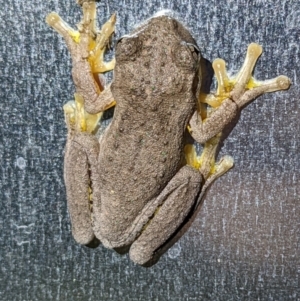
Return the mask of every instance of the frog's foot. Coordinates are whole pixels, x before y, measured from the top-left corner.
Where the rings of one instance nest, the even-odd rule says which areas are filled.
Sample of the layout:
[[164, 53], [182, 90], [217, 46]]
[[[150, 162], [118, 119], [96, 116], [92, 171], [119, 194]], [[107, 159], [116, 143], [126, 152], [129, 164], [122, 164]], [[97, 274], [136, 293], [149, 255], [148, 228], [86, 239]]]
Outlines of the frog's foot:
[[200, 204], [205, 193], [207, 189], [216, 179], [220, 177], [233, 167], [234, 161], [231, 156], [225, 156], [221, 158], [218, 162], [215, 161], [216, 153], [220, 142], [221, 134], [219, 134], [207, 141], [204, 146], [201, 156], [197, 156], [196, 150], [194, 145], [186, 145], [184, 150], [187, 164], [199, 170], [203, 177], [205, 181], [202, 187], [200, 196], [198, 199], [196, 207]]
[[107, 109], [115, 105], [115, 102], [113, 98], [109, 87], [105, 87], [105, 83], [99, 78], [99, 74], [112, 70], [115, 64], [114, 58], [111, 62], [104, 62], [104, 53], [110, 45], [110, 40], [113, 33], [116, 20], [116, 16], [112, 15], [110, 19], [102, 26], [101, 30], [98, 30], [95, 24], [96, 12], [96, 6], [95, 2], [83, 2], [83, 16], [82, 20], [78, 25], [78, 31], [74, 30], [55, 13], [48, 14], [46, 22], [62, 35], [65, 40], [72, 57], [72, 75], [76, 87], [76, 91], [85, 99], [85, 108], [87, 112], [94, 114]]
[[83, 97], [79, 94], [75, 92], [75, 101], [70, 101], [63, 106], [65, 117], [65, 121], [67, 125], [69, 132], [81, 133], [82, 132], [92, 133], [97, 129], [98, 125], [103, 113], [101, 112], [97, 114], [90, 114], [85, 111], [84, 106], [84, 102]]
[[219, 134], [207, 141], [204, 145], [203, 151], [199, 157], [196, 151], [195, 146], [190, 144], [186, 145], [184, 151], [187, 164], [191, 166], [200, 171], [206, 182], [207, 182], [209, 179], [210, 183], [216, 179], [221, 176], [231, 168], [233, 167], [233, 158], [229, 156], [226, 156], [220, 159], [220, 161], [216, 163], [215, 159], [217, 150], [221, 139], [221, 134]]
[[111, 38], [115, 30], [116, 16], [114, 13], [108, 21], [104, 24], [100, 31], [96, 26], [96, 5], [94, 1], [82, 1], [83, 17], [81, 21], [77, 26], [79, 30], [75, 30], [68, 25], [57, 13], [53, 12], [48, 15], [45, 21], [58, 32], [65, 40], [74, 62], [80, 61], [83, 59], [88, 59], [91, 67], [92, 73], [103, 73], [112, 70], [115, 64], [115, 60], [108, 62], [104, 62], [104, 56], [105, 52], [110, 45]]
[[199, 143], [203, 144], [210, 139], [222, 131], [235, 117], [241, 108], [262, 94], [267, 92], [288, 89], [290, 85], [290, 80], [285, 76], [280, 76], [271, 80], [261, 81], [256, 81], [252, 76], [252, 72], [257, 60], [262, 52], [262, 47], [257, 44], [253, 43], [249, 45], [245, 61], [239, 73], [234, 77], [230, 78], [227, 74], [224, 61], [220, 59], [216, 59], [213, 63], [213, 67], [216, 75], [218, 85], [216, 93], [207, 95], [200, 94], [198, 110], [193, 115], [190, 121], [190, 125], [189, 129], [192, 136]]
[[236, 76], [230, 78], [227, 73], [225, 66], [225, 61], [221, 59], [216, 59], [213, 63], [213, 68], [216, 75], [218, 84], [217, 91], [214, 95], [200, 95], [200, 102], [209, 104], [211, 107], [216, 108], [220, 106], [224, 100], [229, 98], [235, 102], [238, 106], [240, 108], [244, 106], [257, 97], [265, 93], [288, 89], [290, 85], [290, 81], [288, 77], [282, 75], [270, 80], [260, 81], [255, 80], [252, 76], [253, 69], [258, 59], [262, 52], [262, 47], [255, 43], [251, 43], [248, 48], [245, 60], [243, 65], [239, 72]]

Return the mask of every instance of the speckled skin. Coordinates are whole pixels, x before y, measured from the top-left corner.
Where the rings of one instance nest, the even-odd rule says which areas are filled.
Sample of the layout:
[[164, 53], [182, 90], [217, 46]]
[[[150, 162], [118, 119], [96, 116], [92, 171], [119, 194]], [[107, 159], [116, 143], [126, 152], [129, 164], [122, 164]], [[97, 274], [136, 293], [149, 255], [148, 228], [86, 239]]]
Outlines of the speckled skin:
[[[189, 166], [182, 166], [184, 139], [188, 122], [195, 110], [199, 82], [198, 70], [200, 55], [195, 47], [196, 43], [187, 30], [177, 21], [165, 15], [152, 19], [118, 42], [116, 49], [116, 63], [111, 91], [117, 104], [115, 110], [113, 120], [102, 137], [98, 148], [96, 138], [86, 133], [72, 133], [69, 137], [66, 150], [65, 173], [69, 203], [74, 235], [78, 242], [87, 244], [92, 240], [94, 235], [107, 247], [116, 248], [127, 246], [136, 241], [130, 250], [131, 259], [141, 264], [150, 260], [154, 253], [176, 230], [190, 211], [200, 192], [203, 179], [201, 173]], [[91, 90], [85, 87], [87, 80], [82, 81], [83, 62], [77, 61], [73, 70], [74, 80], [81, 94], [86, 96], [86, 109], [95, 113], [95, 105], [91, 101]], [[87, 193], [89, 175], [81, 169], [87, 170], [90, 165], [90, 176], [92, 180], [93, 200], [92, 226], [91, 228], [88, 209], [82, 204], [82, 200]], [[151, 220], [155, 212], [155, 218]]]
[[[114, 79], [111, 89], [117, 103], [112, 123], [104, 135], [99, 158], [100, 185], [104, 187], [101, 192], [101, 206], [94, 205], [94, 217], [97, 225], [95, 230], [114, 246], [120, 241], [127, 241], [128, 230], [146, 206], [149, 206], [179, 170], [183, 153], [183, 138], [187, 124], [195, 108], [196, 99], [198, 58], [197, 53], [194, 58], [189, 48], [185, 46], [180, 46], [181, 41], [185, 41], [195, 43], [189, 34], [184, 30], [185, 36], [176, 31], [180, 24], [175, 21], [166, 17], [151, 20], [149, 24], [130, 36], [124, 38], [118, 43], [116, 51], [116, 66], [114, 72]], [[186, 66], [182, 66], [183, 60], [178, 54], [186, 56]], [[138, 223], [136, 231], [139, 231], [144, 223]], [[156, 208], [152, 208], [151, 216]], [[128, 243], [132, 242], [133, 237]]]
[[[66, 34], [65, 38], [73, 59], [73, 69], [72, 73], [77, 92], [84, 98], [86, 111], [93, 114], [100, 111], [114, 98], [116, 105], [113, 119], [98, 143], [96, 136], [72, 130], [69, 131], [65, 157], [65, 179], [73, 236], [79, 243], [88, 244], [96, 237], [107, 247], [112, 248], [130, 247], [130, 258], [138, 264], [144, 264], [152, 260], [153, 256], [180, 227], [193, 208], [203, 189], [204, 179], [200, 171], [183, 164], [183, 150], [187, 124], [190, 124], [192, 137], [202, 144], [223, 130], [236, 115], [241, 107], [262, 93], [279, 89], [282, 78], [269, 84], [246, 92], [245, 84], [251, 74], [251, 67], [248, 75], [237, 82], [238, 89], [232, 91], [232, 97], [226, 98], [218, 108], [212, 112], [204, 123], [195, 109], [200, 86], [199, 69], [200, 54], [197, 49], [196, 43], [187, 30], [177, 21], [165, 15], [150, 19], [129, 35], [122, 38], [116, 46], [116, 64], [112, 84], [101, 93], [89, 66], [86, 47], [88, 39], [81, 32], [81, 43], [75, 44]], [[90, 211], [89, 190], [92, 186], [92, 195], [93, 207]]]

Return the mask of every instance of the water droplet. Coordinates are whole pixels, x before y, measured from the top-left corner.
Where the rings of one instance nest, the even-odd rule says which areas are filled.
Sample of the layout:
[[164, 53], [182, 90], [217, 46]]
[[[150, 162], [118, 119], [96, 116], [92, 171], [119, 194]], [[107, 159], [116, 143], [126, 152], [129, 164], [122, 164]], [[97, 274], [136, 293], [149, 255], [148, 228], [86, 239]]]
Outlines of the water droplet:
[[169, 249], [168, 254], [169, 258], [173, 259], [177, 258], [180, 254], [181, 252], [181, 248], [180, 244], [176, 244], [171, 248]]
[[26, 163], [25, 159], [22, 157], [18, 157], [16, 160], [16, 166], [17, 166], [22, 170], [24, 170], [25, 169], [27, 164]]

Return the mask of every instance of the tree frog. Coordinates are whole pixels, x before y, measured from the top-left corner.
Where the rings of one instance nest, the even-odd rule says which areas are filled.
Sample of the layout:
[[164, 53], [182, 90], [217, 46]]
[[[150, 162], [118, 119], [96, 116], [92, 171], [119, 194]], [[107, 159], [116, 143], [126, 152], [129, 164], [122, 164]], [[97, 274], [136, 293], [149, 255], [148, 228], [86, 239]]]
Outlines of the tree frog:
[[[220, 59], [214, 61], [213, 66], [218, 85], [216, 93], [207, 95], [200, 94], [201, 81], [200, 52], [195, 40], [186, 28], [174, 18], [164, 14], [151, 18], [127, 35], [123, 36], [116, 44], [115, 59], [108, 63], [104, 62], [103, 55], [110, 42], [116, 19], [114, 14], [99, 31], [95, 26], [96, 10], [95, 1], [81, 1], [84, 16], [78, 27], [78, 31], [74, 30], [55, 13], [49, 14], [46, 21], [64, 37], [72, 58], [72, 74], [76, 89], [75, 100], [64, 107], [68, 133], [65, 157], [64, 175], [73, 236], [78, 243], [88, 245], [97, 238], [107, 248], [128, 248], [130, 258], [139, 265], [146, 265], [175, 233], [181, 229], [188, 217], [196, 208], [201, 197], [210, 183], [233, 166], [233, 158], [226, 156], [216, 163], [215, 157], [221, 134], [225, 127], [229, 125], [243, 107], [261, 94], [289, 88], [290, 83], [288, 77], [280, 76], [271, 80], [257, 82], [251, 75], [256, 62], [262, 51], [261, 46], [253, 43], [248, 48], [245, 61], [239, 73], [233, 79], [227, 75], [224, 61]], [[102, 112], [115, 105], [113, 119], [100, 138], [97, 132]], [[112, 82], [106, 86], [98, 75], [114, 68]], [[193, 146], [187, 143], [192, 138], [204, 146], [202, 154], [198, 157]]]

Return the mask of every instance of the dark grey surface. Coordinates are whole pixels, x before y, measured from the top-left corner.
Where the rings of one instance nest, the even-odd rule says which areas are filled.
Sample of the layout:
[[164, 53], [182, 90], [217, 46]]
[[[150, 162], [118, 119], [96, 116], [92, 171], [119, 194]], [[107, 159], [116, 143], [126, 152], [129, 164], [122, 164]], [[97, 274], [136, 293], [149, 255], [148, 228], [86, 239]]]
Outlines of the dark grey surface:
[[105, 248], [90, 249], [76, 244], [71, 236], [69, 216], [67, 212], [62, 170], [66, 130], [63, 118], [62, 104], [73, 98], [74, 87], [70, 75], [70, 62], [65, 45], [55, 32], [44, 23], [45, 15], [55, 10], [73, 25], [80, 20], [80, 9], [73, 0], [30, 1], [12, 0], [6, 1], [0, 0], [0, 70], [1, 74], [0, 160], [1, 209], [0, 270], [0, 300], [84, 300], [227, 300], [300, 300], [299, 217], [300, 148], [299, 69], [300, 2], [275, 0], [239, 1], [173, 1], [104, 1], [98, 4], [99, 22], [103, 23], [112, 12], [118, 12], [117, 37], [131, 30], [133, 26], [163, 8], [175, 10], [192, 31], [204, 57], [211, 61], [218, 56], [226, 59], [229, 70], [236, 71], [242, 63], [247, 45], [252, 42], [263, 44], [264, 52], [255, 70], [256, 77], [262, 80], [284, 74], [291, 78], [293, 85], [289, 91], [270, 94], [260, 98], [245, 109], [238, 124], [224, 144], [220, 154], [231, 154], [235, 160], [235, 168], [220, 179], [211, 187], [201, 211], [192, 226], [182, 239], [169, 250], [154, 267], [148, 269], [134, 265], [128, 258]]

